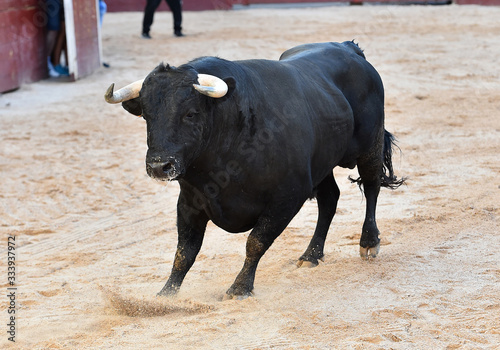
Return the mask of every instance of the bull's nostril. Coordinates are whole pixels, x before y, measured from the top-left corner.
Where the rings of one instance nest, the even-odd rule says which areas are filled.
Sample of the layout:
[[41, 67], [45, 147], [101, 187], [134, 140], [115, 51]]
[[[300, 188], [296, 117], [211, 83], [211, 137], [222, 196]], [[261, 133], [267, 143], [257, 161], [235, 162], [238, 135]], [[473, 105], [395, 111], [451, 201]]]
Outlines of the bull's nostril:
[[165, 173], [169, 173], [167, 172], [171, 171], [172, 167], [173, 167], [171, 163], [167, 163], [163, 166], [162, 171]]
[[147, 174], [151, 177], [157, 179], [164, 180], [173, 178], [176, 174], [175, 161], [171, 160], [167, 160], [162, 162], [153, 160], [154, 161], [147, 161], [146, 166]]

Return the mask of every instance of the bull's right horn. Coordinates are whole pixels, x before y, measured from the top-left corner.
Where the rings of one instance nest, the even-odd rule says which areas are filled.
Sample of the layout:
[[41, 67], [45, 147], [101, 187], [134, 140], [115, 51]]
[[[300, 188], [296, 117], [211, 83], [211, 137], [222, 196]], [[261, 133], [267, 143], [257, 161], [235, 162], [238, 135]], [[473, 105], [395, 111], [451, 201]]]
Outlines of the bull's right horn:
[[114, 83], [108, 88], [105, 94], [105, 100], [109, 103], [114, 104], [130, 100], [139, 97], [139, 93], [143, 85], [144, 79], [132, 83], [122, 88], [115, 92], [113, 92], [114, 88]]
[[198, 80], [199, 84], [193, 84], [194, 88], [199, 92], [207, 96], [215, 98], [220, 98], [226, 95], [228, 88], [227, 84], [221, 79], [217, 77], [212, 75], [202, 74], [198, 74]]

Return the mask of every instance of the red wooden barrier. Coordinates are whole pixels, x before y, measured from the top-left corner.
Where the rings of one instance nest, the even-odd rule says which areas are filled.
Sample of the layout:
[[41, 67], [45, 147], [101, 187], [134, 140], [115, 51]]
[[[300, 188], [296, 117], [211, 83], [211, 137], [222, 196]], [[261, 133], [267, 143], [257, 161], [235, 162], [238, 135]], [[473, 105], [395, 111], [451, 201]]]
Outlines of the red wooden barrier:
[[267, 4], [290, 3], [306, 3], [311, 2], [311, 3], [334, 2], [342, 2], [354, 4], [357, 4], [373, 2], [381, 3], [402, 4], [408, 3], [423, 4], [444, 4], [453, 2], [457, 4], [467, 4], [490, 5], [495, 5], [500, 6], [500, 0], [233, 0], [233, 4], [245, 5], [260, 4]]
[[[44, 33], [46, 24], [43, 12], [40, 7], [40, 0], [0, 0], [0, 92], [14, 89], [25, 83], [33, 82], [44, 78], [47, 74], [46, 67], [45, 38]], [[184, 10], [230, 9], [233, 4], [247, 5], [252, 4], [315, 2], [328, 2], [332, 0], [183, 0]], [[95, 48], [97, 37], [94, 27], [88, 25], [93, 17], [83, 16], [88, 19], [81, 23], [79, 19], [84, 11], [78, 2], [83, 1], [88, 5], [85, 9], [91, 9], [89, 0], [72, 0], [75, 5], [76, 37], [78, 47], [90, 47]], [[109, 12], [120, 11], [143, 11], [146, 0], [106, 0]], [[96, 56], [87, 54], [88, 50], [82, 53], [81, 49], [78, 55], [80, 75], [89, 74], [98, 63]], [[500, 5], [500, 0], [453, 0], [458, 4]], [[351, 0], [352, 3], [369, 2], [419, 2], [419, 0]], [[166, 2], [162, 1], [161, 9], [168, 9]], [[428, 3], [434, 2], [443, 3], [443, 0], [428, 1]], [[82, 39], [84, 44], [79, 44]], [[345, 2], [350, 0], [339, 0]]]
[[[99, 44], [97, 20], [99, 15], [97, 11], [95, 0], [72, 0], [73, 6], [73, 21], [74, 33], [67, 32], [68, 55], [71, 49], [69, 46], [70, 40], [74, 40], [74, 62], [70, 62], [69, 68], [73, 78], [76, 79], [89, 75], [100, 67]], [[70, 19], [66, 17], [66, 23], [69, 23]]]
[[[454, 2], [458, 4], [500, 5], [500, 0], [183, 0], [183, 10], [188, 11], [210, 10], [217, 9], [231, 9], [233, 5], [269, 4], [288, 3], [309, 3], [348, 2], [352, 4], [373, 2], [382, 3], [402, 4], [407, 3], [434, 4], [442, 4]], [[130, 11], [143, 11], [147, 0], [106, 0], [109, 12]], [[161, 11], [169, 10], [166, 1], [162, 1], [158, 10]]]
[[488, 6], [500, 6], [500, 0], [455, 0], [454, 2], [457, 4], [463, 5], [468, 4], [487, 5]]
[[[234, 0], [183, 0], [183, 10], [186, 11], [214, 10], [215, 9], [231, 9]], [[134, 11], [143, 11], [145, 7], [146, 0], [106, 0], [107, 7], [109, 12]], [[169, 10], [166, 1], [162, 1], [158, 9], [160, 11]]]
[[41, 79], [45, 76], [46, 72], [47, 59], [44, 51], [45, 47], [44, 43], [45, 39], [44, 32], [45, 24], [43, 15], [38, 5], [38, 0], [3, 0], [0, 9], [0, 51], [1, 55], [0, 64], [0, 92], [11, 90], [16, 88], [24, 83], [36, 81]]

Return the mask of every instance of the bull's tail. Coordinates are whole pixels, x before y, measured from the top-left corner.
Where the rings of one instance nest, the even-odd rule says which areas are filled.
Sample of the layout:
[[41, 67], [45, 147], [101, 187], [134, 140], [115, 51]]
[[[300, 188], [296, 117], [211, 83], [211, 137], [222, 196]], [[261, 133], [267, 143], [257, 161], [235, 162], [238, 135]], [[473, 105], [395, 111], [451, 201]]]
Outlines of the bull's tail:
[[398, 179], [394, 172], [392, 164], [392, 154], [394, 146], [399, 149], [396, 143], [395, 137], [391, 133], [384, 129], [384, 136], [383, 159], [383, 165], [381, 182], [381, 186], [392, 189], [395, 189], [405, 183], [405, 178]]

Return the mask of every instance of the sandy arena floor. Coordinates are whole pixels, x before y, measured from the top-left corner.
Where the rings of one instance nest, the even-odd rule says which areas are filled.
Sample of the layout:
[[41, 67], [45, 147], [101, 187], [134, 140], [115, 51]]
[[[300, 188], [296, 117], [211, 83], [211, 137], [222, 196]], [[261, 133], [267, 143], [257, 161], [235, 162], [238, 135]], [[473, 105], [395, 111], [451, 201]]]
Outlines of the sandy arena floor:
[[[170, 13], [157, 13], [150, 42], [139, 37], [142, 13], [107, 13], [103, 30], [104, 59], [111, 66], [73, 84], [49, 80], [24, 86], [18, 91], [0, 96], [0, 205], [2, 295], [7, 293], [7, 236], [16, 234], [18, 291], [16, 348], [30, 349], [499, 349], [500, 340], [500, 179], [500, 7], [452, 6], [377, 6], [331, 7], [308, 9], [253, 9], [240, 11], [184, 13], [185, 39], [172, 37]], [[394, 158], [397, 175], [409, 176], [408, 185], [396, 191], [381, 190], [377, 216], [383, 244], [379, 257], [369, 261], [359, 259], [358, 248], [365, 202], [358, 188], [346, 179], [357, 171], [334, 170], [343, 195], [327, 241], [325, 262], [313, 269], [298, 269], [295, 264], [310, 240], [316, 221], [316, 202], [308, 202], [263, 258], [257, 272], [254, 297], [241, 301], [221, 301], [242, 265], [247, 234], [231, 235], [210, 224], [202, 250], [175, 299], [154, 298], [169, 275], [176, 244], [175, 206], [178, 190], [177, 182], [164, 187], [146, 176], [144, 162], [146, 146], [145, 122], [103, 101], [103, 94], [112, 81], [121, 86], [143, 77], [162, 60], [176, 66], [201, 55], [216, 55], [229, 59], [258, 58], [277, 59], [281, 52], [300, 43], [356, 39], [383, 78], [386, 89], [386, 128], [398, 137], [403, 154]], [[13, 347], [7, 339], [8, 313], [2, 311], [0, 348]], [[9, 305], [5, 295], [1, 305]]]

